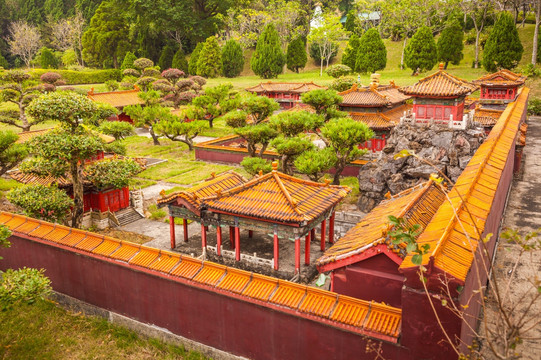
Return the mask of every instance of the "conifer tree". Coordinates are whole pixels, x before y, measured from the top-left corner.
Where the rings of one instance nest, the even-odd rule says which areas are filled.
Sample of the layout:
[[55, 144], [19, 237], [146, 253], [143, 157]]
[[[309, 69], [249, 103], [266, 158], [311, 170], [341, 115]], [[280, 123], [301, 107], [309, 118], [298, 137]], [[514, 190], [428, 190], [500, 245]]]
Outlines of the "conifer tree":
[[493, 72], [500, 68], [512, 69], [517, 66], [521, 59], [524, 49], [520, 41], [514, 21], [511, 15], [506, 12], [502, 12], [491, 31], [484, 48], [483, 59], [483, 66], [488, 72]]
[[445, 62], [445, 70], [450, 62], [454, 65], [458, 65], [464, 56], [463, 53], [464, 45], [463, 43], [464, 33], [460, 25], [456, 21], [443, 30], [437, 43], [438, 61]]
[[205, 43], [202, 42], [198, 43], [190, 56], [189, 62], [189, 66], [188, 70], [190, 75], [196, 75], [197, 73], [197, 64], [199, 56], [199, 55], [204, 44]]
[[437, 50], [435, 41], [431, 30], [426, 26], [421, 26], [413, 36], [405, 49], [405, 62], [406, 66], [413, 70], [414, 74], [419, 68], [419, 71], [431, 70], [437, 62]]
[[135, 69], [134, 65], [134, 61], [137, 60], [137, 56], [130, 51], [128, 51], [125, 56], [121, 65], [121, 71], [123, 71], [127, 69]]
[[190, 72], [189, 71], [189, 67], [188, 62], [186, 59], [185, 54], [182, 48], [182, 46], [175, 54], [172, 62], [171, 67], [177, 69], [181, 70], [186, 73]]
[[58, 68], [58, 62], [56, 58], [50, 49], [46, 47], [41, 48], [40, 62], [40, 66], [44, 69], [54, 69]]
[[344, 28], [352, 34], [356, 34], [359, 29], [359, 25], [357, 20], [356, 18], [356, 14], [354, 10], [350, 10], [347, 14], [346, 23], [345, 21]]
[[7, 69], [9, 68], [9, 64], [3, 55], [0, 52], [0, 67], [4, 68], [2, 69]]
[[360, 42], [358, 35], [352, 34], [349, 39], [348, 43], [343, 53], [342, 58], [342, 64], [347, 66], [351, 68], [351, 69], [355, 69]]
[[158, 64], [161, 70], [165, 70], [171, 68], [174, 55], [175, 55], [174, 49], [170, 46], [166, 45], [168, 46], [163, 47], [160, 57], [158, 61]]
[[305, 43], [300, 36], [296, 38], [288, 45], [286, 55], [287, 68], [292, 71], [299, 73], [299, 70], [305, 68], [307, 61], [307, 56]]
[[283, 67], [285, 63], [285, 57], [280, 46], [280, 41], [278, 33], [272, 23], [267, 25], [259, 37], [257, 42], [256, 49], [251, 60], [251, 67], [255, 74], [266, 79], [275, 78], [283, 72]]
[[244, 57], [243, 53], [242, 48], [238, 42], [234, 40], [228, 40], [224, 46], [222, 52], [223, 73], [225, 77], [231, 78], [239, 76], [243, 69], [244, 65]]
[[212, 78], [220, 76], [222, 72], [222, 63], [221, 50], [217, 40], [215, 36], [210, 36], [205, 42], [198, 57], [197, 64], [197, 75], [204, 77]]
[[363, 73], [367, 72], [372, 73], [378, 70], [382, 70], [386, 67], [387, 57], [387, 50], [378, 32], [375, 28], [371, 28], [363, 34], [359, 42], [359, 47], [357, 53], [357, 60], [354, 67], [355, 71]]

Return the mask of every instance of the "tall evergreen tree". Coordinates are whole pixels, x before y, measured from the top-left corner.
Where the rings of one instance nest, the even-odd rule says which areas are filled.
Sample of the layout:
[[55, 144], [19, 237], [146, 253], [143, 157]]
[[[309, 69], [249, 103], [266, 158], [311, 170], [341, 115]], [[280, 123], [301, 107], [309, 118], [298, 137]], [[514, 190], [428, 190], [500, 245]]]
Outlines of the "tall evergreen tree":
[[172, 67], [172, 63], [175, 52], [174, 50], [171, 46], [167, 45], [163, 47], [160, 57], [158, 61], [158, 64], [161, 70], [165, 70], [170, 68]]
[[44, 69], [54, 69], [58, 68], [58, 62], [52, 51], [48, 48], [44, 46], [41, 50], [40, 59], [40, 66]]
[[212, 78], [217, 77], [221, 75], [223, 66], [222, 61], [221, 54], [221, 50], [216, 37], [211, 35], [205, 42], [198, 57], [197, 64], [197, 75], [205, 77]]
[[280, 38], [273, 24], [272, 23], [267, 25], [259, 37], [257, 42], [256, 49], [251, 60], [251, 67], [255, 74], [265, 79], [274, 78], [283, 72], [283, 67], [285, 64], [285, 57], [280, 46]]
[[121, 70], [123, 71], [127, 69], [135, 69], [134, 65], [134, 61], [137, 60], [137, 56], [130, 51], [128, 51], [125, 55], [125, 56], [121, 65]]
[[344, 25], [344, 28], [348, 31], [353, 34], [356, 34], [359, 30], [359, 24], [357, 18], [356, 11], [354, 10], [350, 10], [347, 14], [346, 21]]
[[405, 49], [405, 62], [406, 66], [413, 70], [414, 74], [418, 68], [420, 71], [431, 70], [437, 62], [437, 50], [435, 41], [431, 30], [426, 26], [421, 26], [413, 36]]
[[304, 40], [299, 36], [292, 41], [287, 47], [286, 58], [287, 67], [288, 69], [297, 73], [306, 66], [307, 60], [306, 46]]
[[189, 71], [190, 75], [196, 75], [197, 73], [197, 64], [200, 52], [203, 47], [204, 43], [200, 42], [201, 43], [198, 43], [190, 56], [189, 63]]
[[244, 57], [243, 53], [242, 48], [238, 42], [234, 40], [228, 40], [224, 46], [222, 50], [223, 73], [225, 77], [231, 78], [239, 76], [243, 69], [244, 65]]
[[502, 12], [498, 18], [488, 38], [484, 48], [483, 59], [483, 66], [488, 72], [493, 72], [500, 68], [511, 69], [515, 68], [521, 60], [524, 49], [520, 41], [516, 27], [512, 16], [506, 12]]
[[182, 47], [175, 53], [171, 66], [173, 68], [175, 68], [181, 70], [187, 74], [189, 72], [188, 67], [189, 69], [188, 61], [187, 61], [183, 50]]
[[372, 73], [378, 70], [382, 70], [386, 67], [387, 57], [387, 50], [378, 32], [375, 28], [371, 28], [363, 34], [359, 42], [359, 46], [357, 54], [357, 60], [355, 66], [355, 71], [363, 73], [367, 72]]
[[450, 62], [454, 65], [458, 65], [464, 56], [463, 53], [464, 45], [463, 43], [464, 33], [461, 26], [456, 21], [443, 30], [437, 43], [437, 47], [438, 61], [445, 62], [445, 70]]
[[355, 69], [360, 42], [358, 35], [352, 34], [349, 39], [346, 47], [343, 53], [342, 58], [342, 64], [347, 66], [351, 68], [351, 69]]

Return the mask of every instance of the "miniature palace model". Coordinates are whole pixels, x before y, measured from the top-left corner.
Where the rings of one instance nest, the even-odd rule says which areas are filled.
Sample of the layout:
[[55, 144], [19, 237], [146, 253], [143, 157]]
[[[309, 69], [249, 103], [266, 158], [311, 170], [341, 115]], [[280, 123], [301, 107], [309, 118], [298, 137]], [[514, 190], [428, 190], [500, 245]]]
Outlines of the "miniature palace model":
[[215, 177], [193, 188], [173, 194], [158, 200], [160, 206], [168, 205], [169, 209], [171, 229], [171, 247], [175, 248], [174, 217], [183, 218], [185, 242], [188, 236], [186, 218], [201, 223], [202, 248], [206, 250], [206, 226], [213, 225], [217, 227], [217, 255], [221, 256], [222, 236], [221, 227], [229, 227], [230, 241], [235, 250], [235, 259], [240, 262], [240, 229], [259, 230], [272, 233], [274, 238], [274, 269], [279, 270], [279, 238], [293, 238], [295, 242], [295, 272], [300, 272], [300, 238], [305, 237], [305, 264], [310, 265], [310, 241], [315, 239], [315, 228], [321, 224], [321, 250], [325, 251], [326, 222], [329, 218], [329, 242], [334, 243], [334, 209], [346, 196], [351, 190], [347, 187], [318, 183], [293, 177], [277, 171], [277, 163], [273, 162], [273, 171], [264, 175], [260, 175], [249, 181], [234, 172]]
[[133, 123], [133, 121], [128, 115], [123, 112], [123, 107], [131, 105], [139, 105], [144, 104], [144, 100], [140, 99], [138, 95], [141, 91], [135, 85], [134, 89], [130, 90], [115, 91], [109, 92], [95, 93], [93, 87], [88, 93], [88, 98], [94, 101], [108, 104], [118, 109], [120, 112], [119, 114], [114, 116], [111, 120], [124, 121], [128, 122]]
[[245, 90], [259, 95], [268, 97], [277, 101], [283, 109], [287, 109], [291, 108], [296, 104], [300, 102], [300, 98], [303, 93], [320, 89], [326, 89], [326, 87], [318, 85], [312, 82], [307, 83], [277, 82], [269, 82], [271, 81], [261, 83], [253, 87], [247, 88]]

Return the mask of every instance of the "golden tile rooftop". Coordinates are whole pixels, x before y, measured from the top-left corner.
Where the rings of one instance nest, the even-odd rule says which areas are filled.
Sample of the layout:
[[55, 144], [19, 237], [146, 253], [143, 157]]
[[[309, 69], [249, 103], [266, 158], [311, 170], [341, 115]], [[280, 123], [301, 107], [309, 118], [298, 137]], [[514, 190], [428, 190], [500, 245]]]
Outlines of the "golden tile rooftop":
[[376, 107], [391, 107], [403, 103], [411, 97], [403, 94], [399, 91], [398, 87], [392, 83], [388, 85], [372, 85], [364, 87], [360, 87], [356, 84], [353, 85], [351, 89], [338, 93], [338, 95], [342, 96], [343, 100], [340, 106]]
[[440, 70], [420, 80], [416, 83], [412, 85], [400, 88], [400, 91], [405, 94], [417, 97], [429, 97], [438, 98], [442, 97], [447, 98], [451, 98], [463, 96], [471, 93], [477, 89], [477, 86], [467, 81], [454, 76], [443, 70], [443, 65], [440, 63]]
[[372, 112], [368, 113], [358, 112], [349, 112], [350, 116], [353, 120], [365, 122], [371, 129], [378, 130], [385, 130], [390, 129], [394, 127], [400, 123], [400, 119], [404, 114], [404, 112], [410, 110], [412, 105], [406, 104], [402, 105], [384, 112]]
[[511, 71], [506, 69], [502, 69], [497, 72], [485, 75], [476, 80], [472, 81], [474, 84], [481, 85], [489, 87], [496, 86], [496, 87], [500, 86], [509, 87], [520, 86], [524, 84], [526, 79], [526, 76]]
[[117, 108], [122, 108], [126, 106], [133, 105], [144, 104], [143, 100], [138, 97], [139, 89], [128, 90], [107, 92], [98, 93], [94, 93], [92, 88], [92, 90], [88, 92], [88, 98], [96, 102], [105, 103]]

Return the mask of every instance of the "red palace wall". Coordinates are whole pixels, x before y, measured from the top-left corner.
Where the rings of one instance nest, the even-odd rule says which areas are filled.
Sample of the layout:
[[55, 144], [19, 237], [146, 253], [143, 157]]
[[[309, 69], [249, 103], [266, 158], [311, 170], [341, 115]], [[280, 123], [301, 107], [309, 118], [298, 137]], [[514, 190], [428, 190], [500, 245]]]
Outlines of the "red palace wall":
[[[234, 354], [252, 359], [334, 359], [338, 360], [373, 359], [375, 354], [366, 354], [367, 337], [329, 325], [323, 319], [274, 306], [255, 300], [224, 293], [206, 286], [99, 256], [23, 238], [11, 236], [11, 248], [1, 249], [0, 254], [5, 259], [0, 262], [0, 269], [27, 267], [44, 268], [55, 290], [94, 305], [146, 323], [153, 324], [185, 337]], [[382, 340], [381, 355], [386, 359], [414, 360], [408, 349]], [[379, 347], [380, 340], [371, 339], [372, 343]]]
[[482, 87], [480, 94], [480, 99], [493, 100], [493, 99], [500, 100], [514, 100], [516, 96], [517, 92], [517, 88], [492, 88]]
[[404, 275], [398, 272], [398, 265], [390, 259], [385, 254], [380, 254], [368, 259], [366, 259], [352, 265], [337, 269], [333, 271], [332, 281], [333, 291], [342, 294], [369, 301], [372, 300], [379, 302], [383, 302], [394, 307], [401, 307], [402, 288], [404, 279]]
[[84, 199], [84, 211], [86, 212], [92, 210], [103, 212], [109, 210], [113, 212], [129, 207], [129, 187], [119, 189], [107, 190], [102, 192], [96, 193], [86, 193], [83, 195]]
[[412, 112], [416, 114], [416, 119], [433, 119], [437, 121], [446, 121], [450, 120], [451, 114], [454, 121], [462, 121], [464, 110], [464, 101], [455, 106], [428, 104], [413, 104]]

